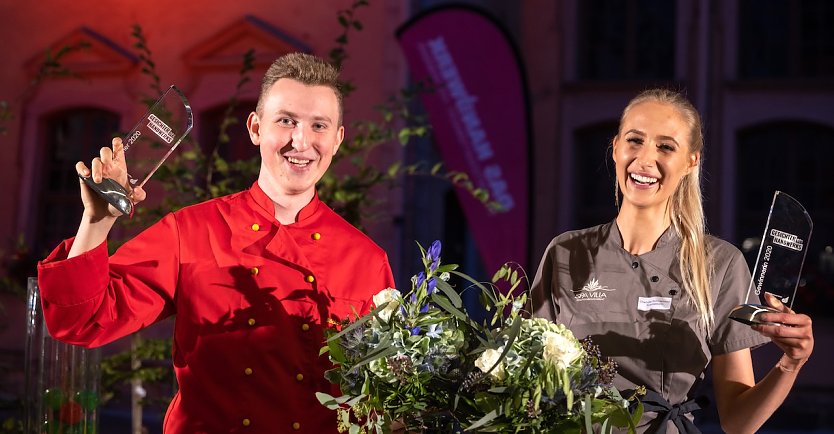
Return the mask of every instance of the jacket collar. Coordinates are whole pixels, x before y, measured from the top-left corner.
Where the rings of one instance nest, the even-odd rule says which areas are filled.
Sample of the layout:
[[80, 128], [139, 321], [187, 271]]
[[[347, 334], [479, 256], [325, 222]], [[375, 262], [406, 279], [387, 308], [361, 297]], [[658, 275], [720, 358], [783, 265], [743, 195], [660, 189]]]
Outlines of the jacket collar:
[[627, 258], [629, 263], [637, 259], [646, 265], [650, 265], [679, 281], [680, 277], [679, 263], [677, 257], [680, 246], [680, 239], [673, 227], [668, 227], [663, 233], [657, 241], [654, 249], [641, 255], [633, 255], [623, 248], [623, 243], [622, 236], [615, 219], [609, 223], [604, 225], [600, 233], [601, 240], [608, 250], [615, 252], [619, 252]]
[[[248, 191], [250, 197], [255, 203], [261, 212], [266, 214], [276, 226], [281, 224], [274, 219], [275, 209], [275, 205], [271, 198], [263, 191], [256, 180]], [[299, 211], [294, 224], [303, 224], [313, 216], [315, 215], [321, 203], [319, 199], [317, 191], [315, 191], [312, 200]]]

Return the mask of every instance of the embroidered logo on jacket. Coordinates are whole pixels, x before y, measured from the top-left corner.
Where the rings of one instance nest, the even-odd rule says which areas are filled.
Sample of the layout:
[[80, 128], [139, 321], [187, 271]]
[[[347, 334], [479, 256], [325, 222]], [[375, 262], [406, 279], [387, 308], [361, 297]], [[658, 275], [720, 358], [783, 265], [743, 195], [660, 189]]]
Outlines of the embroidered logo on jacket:
[[604, 300], [608, 297], [606, 293], [617, 290], [600, 284], [597, 278], [593, 278], [578, 291], [574, 292], [576, 301], [597, 301]]

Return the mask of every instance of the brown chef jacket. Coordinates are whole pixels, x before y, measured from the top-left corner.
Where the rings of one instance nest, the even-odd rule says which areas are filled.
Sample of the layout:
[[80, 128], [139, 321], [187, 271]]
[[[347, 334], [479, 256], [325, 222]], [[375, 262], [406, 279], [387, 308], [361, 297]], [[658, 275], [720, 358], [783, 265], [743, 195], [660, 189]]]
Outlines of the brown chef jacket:
[[[746, 298], [751, 275], [739, 249], [724, 241], [708, 235], [706, 240], [714, 269], [711, 288], [714, 305], [715, 323], [707, 336], [699, 324], [699, 315], [683, 290], [677, 253], [681, 242], [674, 230], [666, 230], [653, 250], [641, 255], [633, 255], [623, 249], [622, 239], [615, 221], [599, 226], [561, 234], [549, 244], [532, 285], [533, 316], [548, 318], [566, 325], [580, 339], [590, 336], [595, 344], [599, 345], [603, 357], [612, 357], [618, 362], [618, 375], [613, 384], [621, 391], [642, 385], [657, 392], [673, 406], [693, 398], [692, 394], [704, 376], [704, 371], [713, 356], [765, 344], [770, 341], [747, 326], [728, 319], [728, 313], [738, 304], [757, 301]], [[637, 432], [646, 432], [657, 413], [647, 411]], [[670, 434], [679, 432], [670, 420], [666, 432]]]

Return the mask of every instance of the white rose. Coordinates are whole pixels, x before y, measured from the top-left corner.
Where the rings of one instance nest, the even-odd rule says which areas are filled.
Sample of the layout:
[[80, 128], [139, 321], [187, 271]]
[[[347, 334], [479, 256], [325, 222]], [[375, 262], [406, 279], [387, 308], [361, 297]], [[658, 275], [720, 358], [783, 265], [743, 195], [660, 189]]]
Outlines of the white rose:
[[582, 355], [583, 351], [577, 342], [558, 333], [547, 331], [542, 334], [544, 346], [543, 354], [544, 360], [554, 365], [560, 369], [565, 369]]
[[385, 308], [378, 313], [379, 316], [383, 321], [388, 322], [392, 314], [397, 311], [399, 304], [398, 298], [399, 292], [398, 290], [391, 288], [387, 288], [373, 296], [373, 302], [376, 307], [378, 307], [387, 302], [390, 302]]
[[[501, 355], [501, 351], [493, 349], [486, 349], [475, 362], [475, 366], [483, 372], [486, 372], [496, 364]], [[491, 371], [489, 375], [499, 380], [506, 378], [506, 373], [503, 361]]]

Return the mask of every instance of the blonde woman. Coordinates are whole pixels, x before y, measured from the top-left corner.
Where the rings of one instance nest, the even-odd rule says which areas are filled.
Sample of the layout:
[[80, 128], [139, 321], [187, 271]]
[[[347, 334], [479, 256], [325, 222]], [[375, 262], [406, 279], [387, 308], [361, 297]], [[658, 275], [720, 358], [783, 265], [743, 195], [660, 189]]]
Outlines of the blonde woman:
[[[793, 312], [774, 298], [769, 302], [781, 312], [766, 315], [765, 321], [782, 323], [786, 326], [747, 326], [727, 319], [731, 308], [751, 300], [745, 300], [751, 274], [739, 250], [725, 241], [705, 234], [699, 177], [703, 141], [700, 116], [688, 100], [674, 90], [654, 89], [640, 93], [624, 109], [613, 145], [619, 213], [614, 221], [595, 227], [560, 234], [549, 244], [533, 282], [533, 314], [566, 324], [579, 339], [590, 335], [604, 355], [615, 359], [619, 366], [615, 385], [622, 391], [645, 385], [649, 393], [643, 398], [646, 412], [639, 425], [639, 433], [698, 433], [691, 413], [701, 407], [692, 394], [704, 376], [705, 367], [712, 362], [714, 389], [722, 427], [727, 433], [753, 433], [774, 413], [789, 392], [799, 371], [812, 352], [814, 344], [810, 317]], [[774, 368], [757, 383], [754, 378], [750, 349], [771, 341], [785, 352]]]

